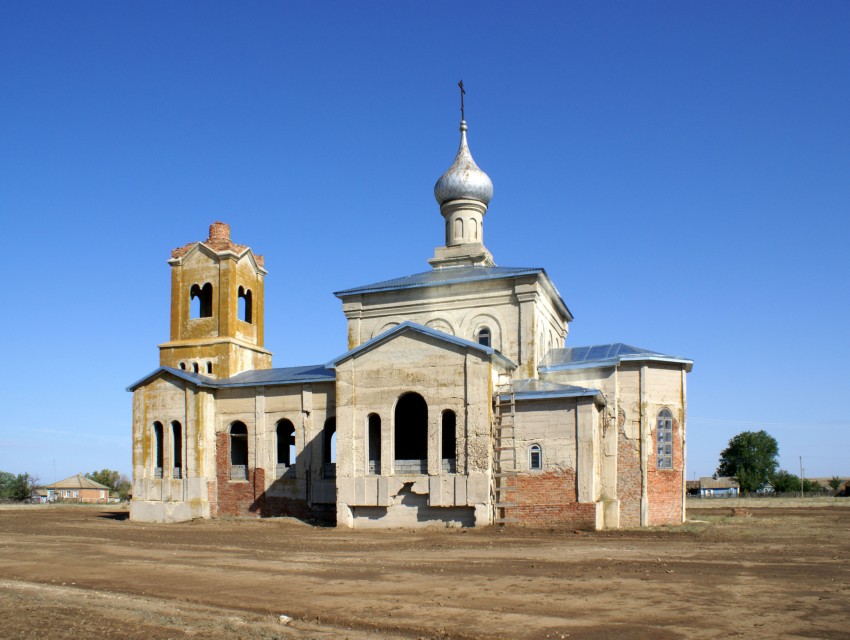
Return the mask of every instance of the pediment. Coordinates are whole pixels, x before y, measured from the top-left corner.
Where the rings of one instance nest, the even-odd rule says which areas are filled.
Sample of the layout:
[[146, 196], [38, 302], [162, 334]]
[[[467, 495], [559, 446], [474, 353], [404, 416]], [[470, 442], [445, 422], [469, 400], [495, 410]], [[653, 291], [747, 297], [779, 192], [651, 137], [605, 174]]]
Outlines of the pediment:
[[333, 368], [345, 361], [362, 357], [366, 354], [378, 350], [388, 353], [398, 351], [399, 341], [404, 341], [407, 349], [418, 348], [428, 351], [439, 351], [464, 355], [468, 353], [475, 353], [483, 359], [489, 359], [498, 360], [505, 367], [511, 369], [516, 368], [516, 364], [494, 349], [459, 337], [447, 334], [432, 328], [408, 321], [393, 327], [383, 333], [329, 362], [326, 366]]

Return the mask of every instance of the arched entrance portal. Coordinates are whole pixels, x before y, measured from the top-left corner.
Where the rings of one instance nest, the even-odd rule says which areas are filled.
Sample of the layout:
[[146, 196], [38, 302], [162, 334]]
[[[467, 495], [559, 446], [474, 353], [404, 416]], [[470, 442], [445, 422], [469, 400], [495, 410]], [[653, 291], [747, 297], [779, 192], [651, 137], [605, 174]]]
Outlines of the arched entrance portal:
[[428, 443], [428, 410], [427, 403], [421, 395], [411, 392], [400, 397], [395, 409], [394, 431], [395, 449], [394, 470], [395, 474], [427, 474]]

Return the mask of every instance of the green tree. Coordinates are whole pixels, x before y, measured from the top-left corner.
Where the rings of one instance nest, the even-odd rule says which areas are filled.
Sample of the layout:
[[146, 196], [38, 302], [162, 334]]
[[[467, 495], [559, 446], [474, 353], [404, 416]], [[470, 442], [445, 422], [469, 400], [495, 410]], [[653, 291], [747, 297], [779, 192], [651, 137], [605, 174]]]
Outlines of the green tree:
[[829, 479], [828, 484], [834, 491], [838, 491], [841, 487], [844, 481], [843, 479], [837, 476], [833, 476], [833, 477]]
[[126, 500], [129, 498], [132, 487], [132, 484], [130, 480], [126, 475], [122, 474], [119, 479], [115, 486], [114, 490], [117, 492], [118, 496], [121, 500]]
[[37, 478], [33, 477], [26, 473], [17, 475], [13, 483], [9, 498], [14, 500], [21, 501], [29, 499], [37, 482]]
[[128, 498], [131, 488], [131, 483], [127, 476], [116, 471], [108, 469], [86, 473], [84, 476], [110, 488], [110, 491], [117, 493], [119, 498], [123, 500]]
[[805, 492], [810, 493], [818, 493], [824, 490], [823, 486], [818, 482], [814, 480], [804, 479], [804, 488]]
[[782, 493], [799, 492], [801, 489], [801, 481], [799, 477], [785, 470], [779, 470], [774, 474], [772, 482], [775, 492]]
[[0, 499], [4, 498], [9, 500], [11, 490], [16, 478], [14, 474], [0, 470]]
[[11, 473], [0, 471], [0, 498], [19, 501], [29, 499], [38, 480], [34, 477], [26, 473], [15, 475]]
[[86, 473], [85, 477], [95, 481], [108, 487], [112, 490], [115, 490], [116, 485], [120, 479], [120, 475], [118, 471], [107, 469], [103, 469], [103, 470]]
[[746, 431], [737, 435], [730, 440], [726, 449], [721, 452], [717, 473], [721, 476], [734, 477], [738, 482], [742, 491], [747, 492], [755, 491], [773, 477], [778, 465], [777, 459], [779, 451], [777, 440], [761, 429], [757, 432]]

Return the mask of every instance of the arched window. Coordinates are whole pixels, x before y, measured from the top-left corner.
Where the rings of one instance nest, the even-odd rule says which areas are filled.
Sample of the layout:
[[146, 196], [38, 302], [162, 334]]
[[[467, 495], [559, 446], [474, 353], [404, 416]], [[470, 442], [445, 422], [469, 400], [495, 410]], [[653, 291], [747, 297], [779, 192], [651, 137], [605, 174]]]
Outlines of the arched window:
[[295, 428], [292, 422], [286, 419], [283, 419], [277, 422], [276, 432], [277, 466], [291, 467], [295, 462]]
[[164, 434], [163, 425], [158, 421], [153, 423], [153, 432], [154, 470], [154, 477], [158, 478], [162, 478], [163, 474], [163, 438]]
[[488, 347], [492, 346], [491, 333], [489, 327], [484, 326], [479, 329], [477, 333], [476, 339], [478, 343], [484, 346]]
[[208, 361], [206, 364], [206, 368], [207, 374], [212, 374], [213, 370], [213, 366], [211, 362]]
[[658, 413], [656, 434], [657, 448], [657, 469], [673, 469], [673, 417], [669, 409], [665, 408]]
[[186, 363], [184, 362], [180, 362], [179, 364], [179, 368], [182, 370], [186, 370]]
[[247, 323], [252, 323], [252, 295], [251, 290], [240, 286], [238, 290], [239, 312], [239, 319]]
[[529, 470], [542, 470], [542, 450], [540, 444], [531, 444], [528, 449], [528, 466]]
[[177, 421], [172, 421], [171, 425], [172, 435], [172, 478], [182, 478], [182, 460], [183, 452], [182, 425]]
[[201, 318], [212, 317], [212, 284], [206, 283], [202, 286], [197, 284], [193, 284], [190, 289], [190, 303], [191, 311], [190, 318], [194, 319]]
[[379, 415], [373, 413], [368, 416], [368, 473], [373, 474], [380, 474], [381, 458], [381, 419]]
[[246, 425], [239, 421], [235, 421], [230, 428], [230, 456], [231, 460], [230, 475], [230, 480], [244, 480], [248, 478], [248, 434]]
[[456, 473], [456, 415], [451, 409], [443, 412], [442, 416], [441, 433], [442, 439], [441, 450], [441, 460], [443, 473]]
[[395, 453], [394, 470], [396, 474], [418, 474], [427, 473], [428, 439], [428, 412], [427, 403], [421, 395], [411, 392], [401, 396], [396, 404], [394, 427]]
[[470, 240], [477, 241], [479, 238], [477, 221], [473, 218], [474, 219], [470, 219]]
[[196, 362], [194, 362], [192, 366], [193, 366], [193, 372], [195, 373], [199, 373], [199, 364]]
[[326, 420], [324, 425], [322, 442], [323, 450], [323, 474], [325, 478], [335, 478], [336, 448], [336, 420], [334, 416]]

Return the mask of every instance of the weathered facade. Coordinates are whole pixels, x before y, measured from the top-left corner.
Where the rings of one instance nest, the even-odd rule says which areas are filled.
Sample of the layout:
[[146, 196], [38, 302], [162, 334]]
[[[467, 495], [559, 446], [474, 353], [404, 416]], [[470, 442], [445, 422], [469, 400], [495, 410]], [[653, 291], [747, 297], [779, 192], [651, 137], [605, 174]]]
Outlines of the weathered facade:
[[247, 514], [334, 518], [339, 526], [375, 527], [428, 525], [467, 526], [499, 523], [554, 524], [594, 528], [680, 523], [684, 519], [686, 378], [692, 361], [620, 344], [565, 348], [571, 314], [544, 269], [498, 267], [484, 244], [483, 229], [493, 184], [471, 159], [463, 122], [457, 159], [434, 187], [445, 226], [445, 245], [436, 248], [430, 271], [338, 292], [348, 323], [348, 351], [327, 364], [274, 369], [264, 344], [264, 262], [247, 247], [231, 242], [227, 224], [213, 223], [208, 239], [172, 251], [171, 337], [160, 348], [160, 367], [130, 387], [133, 392], [133, 520], [165, 521]]

